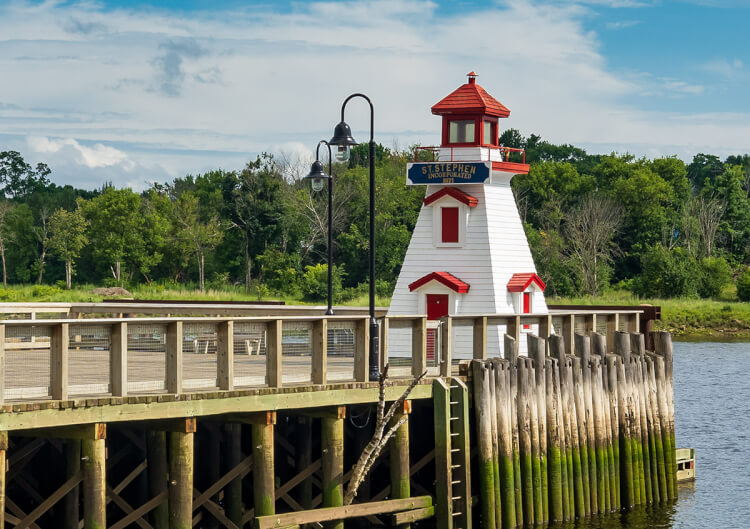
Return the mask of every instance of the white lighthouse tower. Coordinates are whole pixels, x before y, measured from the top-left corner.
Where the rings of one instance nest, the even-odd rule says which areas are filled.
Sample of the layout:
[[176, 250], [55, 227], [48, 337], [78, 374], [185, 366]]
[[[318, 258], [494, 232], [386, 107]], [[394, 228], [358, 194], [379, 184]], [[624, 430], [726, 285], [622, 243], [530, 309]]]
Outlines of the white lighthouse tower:
[[[467, 82], [432, 107], [432, 113], [442, 117], [442, 141], [440, 147], [431, 148], [433, 161], [409, 163], [407, 167], [407, 185], [427, 185], [425, 197], [390, 304], [389, 315], [424, 314], [433, 321], [447, 315], [498, 314], [502, 315], [547, 314], [544, 292], [545, 285], [537, 274], [510, 185], [513, 175], [529, 173], [523, 151], [498, 145], [499, 119], [508, 117], [511, 111], [487, 93], [476, 81], [476, 73], [470, 72]], [[471, 358], [472, 348], [471, 330], [454, 327], [454, 359]], [[504, 324], [488, 325], [488, 354], [497, 356], [505, 329]], [[434, 341], [428, 338], [428, 358], [435, 358]], [[407, 338], [393, 333], [389, 340], [394, 345]], [[525, 350], [525, 340], [521, 340], [520, 349]]]

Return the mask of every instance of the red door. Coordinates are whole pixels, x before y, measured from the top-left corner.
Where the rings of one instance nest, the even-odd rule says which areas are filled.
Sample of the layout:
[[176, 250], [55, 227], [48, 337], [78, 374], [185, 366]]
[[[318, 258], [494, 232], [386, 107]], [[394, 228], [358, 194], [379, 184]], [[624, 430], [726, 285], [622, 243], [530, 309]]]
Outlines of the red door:
[[427, 318], [430, 320], [436, 320], [448, 315], [449, 295], [445, 294], [444, 295], [428, 294], [426, 296]]

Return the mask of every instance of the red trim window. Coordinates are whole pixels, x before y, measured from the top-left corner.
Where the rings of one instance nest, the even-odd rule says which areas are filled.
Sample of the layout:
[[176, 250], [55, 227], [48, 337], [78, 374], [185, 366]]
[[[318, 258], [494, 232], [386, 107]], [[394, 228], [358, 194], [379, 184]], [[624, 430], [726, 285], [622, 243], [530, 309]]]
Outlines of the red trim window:
[[471, 144], [476, 143], [475, 119], [467, 119], [465, 120], [451, 120], [449, 123], [449, 143], [454, 144]]
[[483, 126], [482, 133], [482, 145], [488, 145], [497, 146], [498, 142], [497, 133], [497, 123], [489, 120], [483, 120], [482, 125]]
[[459, 207], [443, 207], [441, 210], [442, 229], [441, 230], [442, 234], [441, 243], [459, 243]]

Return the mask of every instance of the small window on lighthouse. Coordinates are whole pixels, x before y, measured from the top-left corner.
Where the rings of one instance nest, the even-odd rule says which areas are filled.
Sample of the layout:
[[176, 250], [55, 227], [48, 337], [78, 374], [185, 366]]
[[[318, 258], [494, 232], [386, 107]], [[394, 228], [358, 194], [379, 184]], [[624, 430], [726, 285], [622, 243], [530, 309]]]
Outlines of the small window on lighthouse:
[[450, 121], [449, 128], [449, 143], [473, 143], [475, 140], [475, 124], [474, 120], [456, 120], [454, 121]]
[[486, 145], [490, 145], [494, 144], [494, 139], [492, 133], [492, 123], [489, 121], [483, 121], [483, 143]]
[[459, 207], [441, 207], [442, 225], [442, 234], [441, 243], [459, 243]]

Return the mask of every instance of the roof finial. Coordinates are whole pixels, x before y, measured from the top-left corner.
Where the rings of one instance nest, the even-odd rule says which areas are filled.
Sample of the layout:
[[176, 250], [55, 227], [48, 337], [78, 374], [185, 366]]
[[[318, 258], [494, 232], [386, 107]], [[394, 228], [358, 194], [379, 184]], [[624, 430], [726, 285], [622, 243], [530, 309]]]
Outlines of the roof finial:
[[469, 79], [469, 84], [475, 84], [475, 82], [477, 75], [474, 71], [469, 72], [467, 75]]

